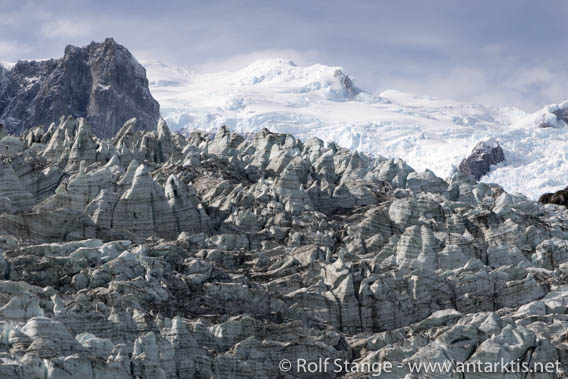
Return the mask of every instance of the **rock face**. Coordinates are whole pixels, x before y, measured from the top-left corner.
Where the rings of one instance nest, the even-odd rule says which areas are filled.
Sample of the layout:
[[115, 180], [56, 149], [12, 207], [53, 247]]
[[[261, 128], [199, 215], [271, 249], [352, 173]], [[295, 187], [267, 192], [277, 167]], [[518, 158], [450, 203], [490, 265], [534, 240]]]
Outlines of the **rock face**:
[[[458, 172], [446, 181], [427, 171], [419, 174], [402, 161], [368, 157], [315, 139], [302, 142], [292, 136], [263, 130], [249, 140], [221, 128], [214, 137], [197, 132], [186, 138], [169, 132], [163, 121], [155, 132], [136, 131], [136, 119], [127, 121], [112, 141], [95, 138], [87, 121], [68, 117], [46, 129], [30, 130], [20, 137], [6, 136], [7, 152], [0, 151], [0, 319], [1, 336], [0, 378], [177, 378], [368, 377], [377, 363], [393, 365], [381, 378], [427, 377], [411, 370], [411, 365], [425, 362], [455, 365], [518, 361], [530, 365], [553, 364], [554, 370], [547, 373], [509, 373], [497, 376], [515, 378], [553, 378], [568, 374], [566, 335], [568, 328], [568, 209], [551, 204], [544, 205], [503, 191], [499, 186], [475, 182], [472, 177]], [[317, 363], [327, 359], [344, 367], [340, 372], [335, 365], [322, 366], [312, 376], [301, 372], [298, 359]], [[281, 360], [290, 360], [290, 372], [281, 371]], [[454, 377], [452, 373], [440, 372], [431, 377]], [[494, 373], [476, 373], [477, 377], [496, 377]]]
[[551, 204], [564, 205], [562, 206], [568, 207], [568, 187], [566, 188], [558, 191], [554, 193], [548, 193], [544, 194], [539, 198], [539, 202], [545, 204]]
[[41, 61], [20, 61], [8, 71], [0, 66], [0, 123], [4, 123], [11, 133], [21, 134], [27, 129], [40, 125], [47, 125], [65, 115], [71, 114], [77, 117], [85, 117], [93, 128], [94, 134], [100, 137], [112, 137], [117, 132], [116, 128], [136, 114], [139, 129], [151, 130], [155, 128], [159, 118], [159, 106], [150, 93], [145, 70], [130, 53], [127, 49], [110, 38], [101, 43], [92, 43], [84, 47], [66, 46], [64, 58]]
[[458, 170], [463, 173], [471, 176], [478, 180], [483, 176], [489, 172], [491, 166], [504, 161], [505, 159], [504, 153], [501, 147], [495, 140], [492, 139], [487, 141], [483, 141], [477, 144], [470, 155], [459, 164]]

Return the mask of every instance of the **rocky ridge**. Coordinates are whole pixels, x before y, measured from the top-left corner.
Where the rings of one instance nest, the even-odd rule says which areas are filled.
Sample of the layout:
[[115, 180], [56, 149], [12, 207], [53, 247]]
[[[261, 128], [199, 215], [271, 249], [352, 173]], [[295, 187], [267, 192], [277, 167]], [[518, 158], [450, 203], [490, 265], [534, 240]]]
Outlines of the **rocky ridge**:
[[[446, 181], [429, 171], [417, 172], [400, 159], [371, 158], [313, 138], [303, 142], [290, 135], [261, 131], [248, 140], [221, 127], [214, 136], [195, 131], [187, 137], [171, 133], [162, 120], [152, 132], [137, 131], [135, 118], [127, 121], [112, 139], [97, 139], [86, 120], [68, 117], [46, 128], [32, 128], [19, 138], [7, 134], [0, 141], [0, 378], [203, 378], [310, 377], [297, 372], [296, 358], [314, 361], [327, 358], [353, 362], [362, 369], [373, 362], [392, 362], [393, 370], [381, 378], [426, 377], [409, 373], [409, 362], [491, 362], [519, 360], [530, 364], [560, 361], [559, 377], [568, 371], [568, 209], [552, 204], [545, 205], [503, 191], [498, 185], [479, 183], [459, 171]], [[333, 365], [313, 377], [368, 377], [368, 372], [333, 372]], [[556, 374], [507, 375], [511, 378], [554, 378]], [[284, 358], [294, 363], [291, 372], [282, 372], [278, 365]], [[495, 377], [481, 373], [474, 377]]]
[[102, 43], [93, 42], [84, 47], [68, 45], [62, 58], [39, 61], [20, 61], [8, 70], [0, 66], [0, 120], [12, 133], [19, 134], [38, 125], [46, 125], [62, 116], [71, 114], [77, 117], [85, 117], [93, 128], [93, 133], [100, 137], [112, 137], [120, 126], [134, 114], [138, 116], [138, 128], [146, 130], [154, 129], [160, 116], [158, 102], [151, 96], [145, 70], [125, 47], [108, 38]]

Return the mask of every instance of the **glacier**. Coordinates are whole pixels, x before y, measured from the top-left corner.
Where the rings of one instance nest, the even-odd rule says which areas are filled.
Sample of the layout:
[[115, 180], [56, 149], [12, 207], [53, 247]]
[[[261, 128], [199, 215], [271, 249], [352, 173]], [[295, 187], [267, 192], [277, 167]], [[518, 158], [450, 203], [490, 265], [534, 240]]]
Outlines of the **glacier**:
[[404, 159], [416, 170], [430, 169], [439, 177], [449, 177], [478, 142], [490, 139], [498, 141], [505, 153], [506, 161], [493, 167], [480, 181], [500, 184], [508, 192], [523, 194], [534, 200], [542, 194], [564, 188], [568, 182], [568, 127], [554, 112], [568, 107], [568, 103], [546, 106], [533, 114], [514, 107], [495, 107], [411, 94], [394, 90], [387, 90], [375, 95], [357, 87], [343, 68], [319, 64], [300, 66], [289, 60], [276, 58], [259, 60], [239, 70], [213, 73], [201, 73], [151, 60], [140, 61], [147, 69], [152, 94], [160, 102], [162, 115], [172, 129], [187, 134], [196, 129], [214, 133], [222, 124], [240, 134], [249, 135], [265, 128], [277, 132], [293, 134], [301, 139], [316, 137], [343, 147], [373, 155]]

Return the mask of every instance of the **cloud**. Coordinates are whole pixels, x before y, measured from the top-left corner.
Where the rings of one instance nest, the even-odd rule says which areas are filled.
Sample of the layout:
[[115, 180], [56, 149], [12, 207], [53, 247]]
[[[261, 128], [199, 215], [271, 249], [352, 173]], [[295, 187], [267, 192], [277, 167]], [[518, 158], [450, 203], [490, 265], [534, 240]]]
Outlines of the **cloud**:
[[24, 43], [16, 41], [0, 40], [0, 59], [4, 61], [16, 61], [22, 57], [27, 56], [32, 52], [32, 47]]
[[13, 15], [10, 14], [8, 14], [4, 13], [0, 14], [0, 26], [12, 26], [17, 24], [18, 23], [18, 19], [11, 16]]
[[61, 20], [55, 20], [44, 23], [41, 27], [41, 31], [42, 35], [48, 38], [65, 39], [71, 39], [87, 37], [93, 33], [93, 28], [89, 21], [76, 21], [65, 19]]
[[201, 72], [207, 72], [230, 71], [240, 69], [257, 60], [271, 58], [281, 58], [291, 60], [298, 65], [306, 65], [318, 62], [321, 54], [314, 50], [308, 51], [299, 51], [291, 49], [277, 49], [273, 50], [264, 50], [241, 54], [234, 55], [223, 59], [206, 61], [194, 67], [195, 70]]
[[356, 79], [357, 85], [370, 91], [380, 91], [390, 88], [465, 101], [475, 101], [498, 105], [514, 105], [534, 110], [549, 102], [561, 102], [566, 95], [562, 85], [568, 77], [565, 69], [559, 66], [568, 59], [568, 52], [561, 48], [568, 35], [563, 18], [568, 10], [568, 2], [551, 0], [536, 7], [528, 0], [479, 1], [471, 4], [449, 0], [422, 2], [403, 0], [388, 3], [367, 1], [348, 3], [338, 0], [290, 1], [269, 3], [258, 0], [199, 2], [128, 0], [119, 2], [54, 0], [49, 3], [31, 0], [13, 1], [0, 0], [0, 60], [61, 56], [67, 44], [83, 45], [112, 36], [140, 58], [157, 60], [202, 72], [238, 69], [256, 59], [279, 57], [293, 60], [300, 64], [319, 63], [343, 67]]
[[416, 32], [404, 32], [385, 36], [384, 42], [388, 42], [391, 46], [408, 48], [413, 49], [417, 48], [421, 49], [440, 50], [448, 49], [451, 44], [455, 43], [451, 35], [441, 35], [437, 33], [425, 32], [420, 33]]
[[568, 94], [563, 84], [568, 80], [568, 72], [564, 70], [555, 70], [548, 68], [530, 66], [517, 68], [505, 67], [488, 70], [482, 67], [461, 66], [454, 67], [443, 73], [431, 73], [423, 75], [419, 80], [413, 77], [409, 78], [403, 74], [385, 75], [386, 79], [382, 80], [379, 92], [385, 89], [390, 88], [427, 96], [434, 96], [495, 106], [514, 106], [529, 111], [534, 111], [547, 104], [561, 102], [568, 98]]

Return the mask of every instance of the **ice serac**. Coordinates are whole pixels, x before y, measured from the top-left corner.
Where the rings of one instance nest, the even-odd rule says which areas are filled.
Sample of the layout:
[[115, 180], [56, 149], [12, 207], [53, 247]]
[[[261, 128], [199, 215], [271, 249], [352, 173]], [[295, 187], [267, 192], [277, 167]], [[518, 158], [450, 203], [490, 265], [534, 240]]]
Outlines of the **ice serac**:
[[155, 129], [160, 115], [159, 105], [150, 93], [145, 70], [125, 47], [108, 38], [102, 43], [93, 42], [84, 47], [66, 46], [63, 58], [40, 61], [20, 61], [9, 70], [0, 67], [0, 123], [4, 124], [11, 133], [21, 134], [27, 129], [40, 125], [47, 125], [65, 115], [71, 114], [76, 117], [85, 117], [91, 126], [95, 135], [108, 138], [114, 136], [119, 126], [134, 115], [138, 118], [137, 128], [147, 130]]
[[[264, 129], [247, 139], [224, 127], [213, 136], [201, 131], [185, 137], [171, 133], [163, 120], [155, 131], [137, 131], [135, 118], [126, 121], [113, 141], [95, 137], [87, 120], [64, 116], [57, 125], [33, 130], [20, 137], [5, 136], [16, 149], [0, 150], [0, 377], [34, 379], [85, 378], [262, 378], [285, 377], [278, 365], [283, 360], [352, 362], [351, 372], [334, 372], [333, 365], [311, 377], [370, 377], [373, 364], [390, 362], [393, 372], [380, 375], [389, 378], [423, 377], [410, 372], [409, 364], [429, 363], [483, 365], [502, 360], [531, 365], [559, 362], [558, 372], [529, 376], [514, 373], [507, 378], [566, 378], [568, 363], [566, 348], [568, 297], [568, 209], [560, 205], [539, 203], [495, 185], [476, 182], [472, 176], [457, 172], [444, 181], [431, 171], [416, 171], [402, 160], [367, 156], [315, 138], [306, 141]], [[443, 372], [435, 377], [452, 377]]]
[[479, 142], [474, 148], [471, 154], [459, 164], [458, 169], [462, 173], [470, 175], [478, 180], [483, 176], [488, 173], [492, 165], [494, 165], [504, 161], [505, 159], [503, 150], [497, 141], [490, 139], [490, 140]]

